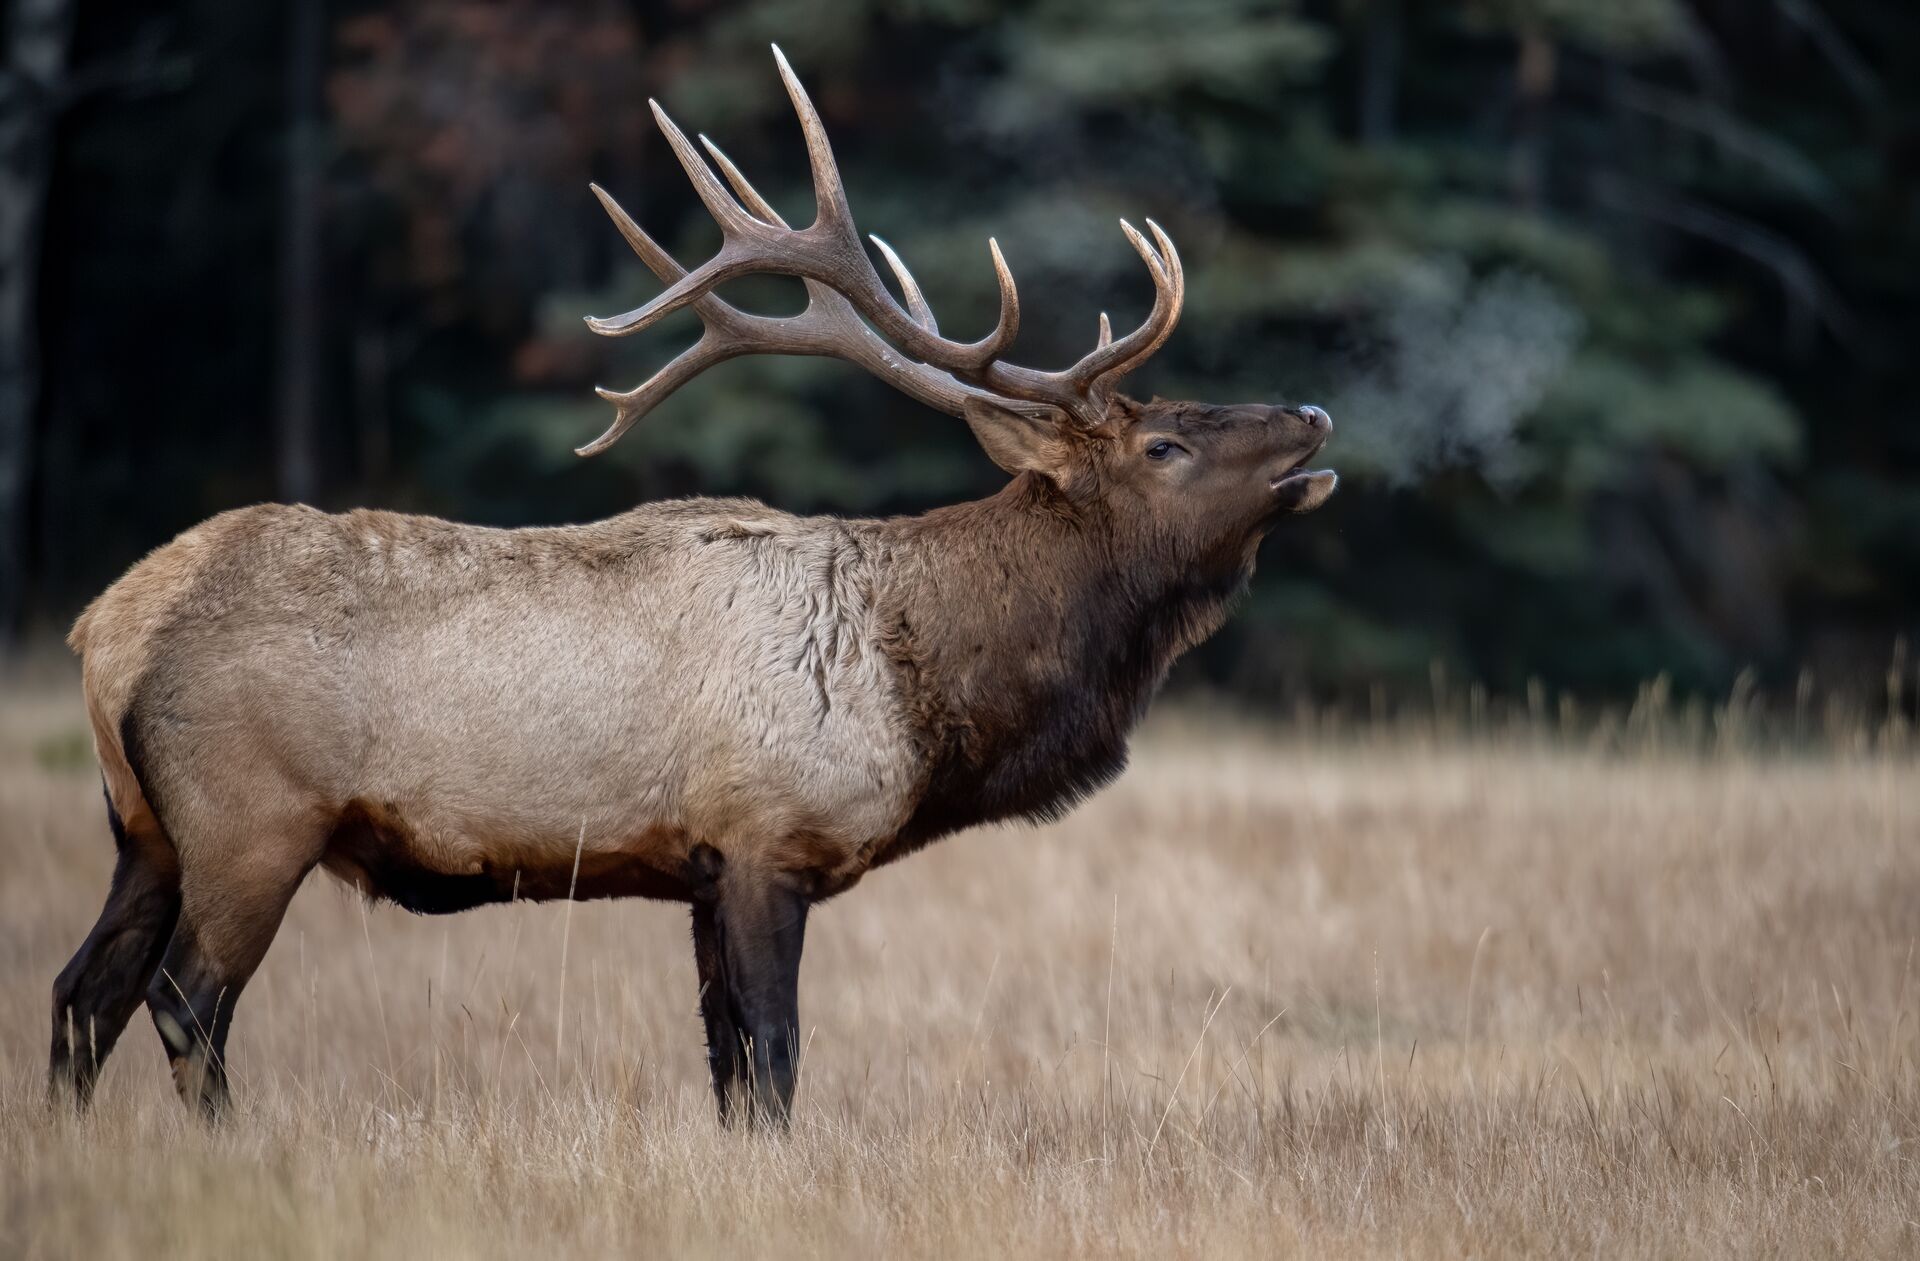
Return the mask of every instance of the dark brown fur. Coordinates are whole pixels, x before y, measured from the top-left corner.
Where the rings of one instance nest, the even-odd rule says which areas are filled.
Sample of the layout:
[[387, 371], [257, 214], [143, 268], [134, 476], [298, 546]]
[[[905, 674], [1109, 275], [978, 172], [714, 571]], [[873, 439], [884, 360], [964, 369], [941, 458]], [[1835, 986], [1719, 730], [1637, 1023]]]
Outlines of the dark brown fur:
[[647, 855], [686, 846], [684, 834], [668, 835], [664, 829], [650, 829], [634, 838], [626, 852], [579, 853], [575, 862], [553, 862], [538, 854], [498, 853], [489, 857], [478, 871], [455, 872], [438, 869], [414, 845], [410, 827], [395, 812], [371, 803], [353, 800], [340, 816], [329, 839], [320, 865], [368, 896], [385, 900], [417, 914], [447, 914], [506, 901], [590, 900], [629, 897], [688, 902], [693, 882], [683, 864], [663, 870], [649, 864]]
[[[1125, 769], [1128, 736], [1178, 656], [1216, 631], [1251, 578], [1259, 534], [1230, 519], [1197, 533], [1165, 513], [1122, 512], [1113, 483], [1137, 470], [1113, 468], [1122, 440], [1090, 440], [1060, 475], [1026, 471], [995, 497], [888, 524], [893, 547], [935, 551], [946, 559], [899, 589], [889, 648], [912, 704], [929, 767], [925, 789], [907, 824], [875, 862], [892, 862], [944, 834], [980, 823], [1016, 817], [1039, 821], [1058, 817]], [[1151, 420], [1150, 433], [1176, 435], [1194, 443], [1230, 441], [1249, 410], [1181, 404], [1142, 407], [1123, 400], [1119, 406], [1137, 422]]]

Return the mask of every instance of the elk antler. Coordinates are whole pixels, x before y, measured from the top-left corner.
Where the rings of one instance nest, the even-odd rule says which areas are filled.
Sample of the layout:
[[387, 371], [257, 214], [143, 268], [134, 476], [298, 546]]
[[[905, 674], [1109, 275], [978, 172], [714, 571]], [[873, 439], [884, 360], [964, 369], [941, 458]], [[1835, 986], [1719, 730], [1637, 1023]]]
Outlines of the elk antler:
[[[850, 360], [931, 407], [960, 416], [969, 397], [985, 397], [1028, 414], [1061, 414], [1094, 431], [1105, 423], [1106, 390], [1152, 355], [1172, 332], [1184, 299], [1184, 276], [1174, 245], [1150, 219], [1151, 244], [1123, 219], [1122, 229], [1147, 266], [1157, 291], [1152, 309], [1140, 328], [1115, 341], [1104, 313], [1097, 347], [1064, 372], [1042, 372], [1000, 359], [1019, 329], [1019, 301], [1013, 278], [995, 240], [988, 243], [1001, 297], [998, 321], [988, 336], [968, 344], [944, 338], [920, 288], [895, 251], [878, 237], [871, 237], [900, 284], [907, 306], [896, 303], [862, 246], [823, 125], [810, 99], [777, 46], [774, 58], [801, 123], [808, 151], [817, 206], [815, 222], [805, 229], [790, 228], [711, 140], [699, 138], [726, 179], [725, 186], [657, 102], [650, 102], [657, 122], [724, 238], [718, 253], [688, 273], [597, 185], [592, 189], [638, 256], [668, 287], [650, 302], [619, 316], [586, 320], [595, 332], [608, 336], [631, 336], [683, 307], [692, 307], [706, 327], [698, 341], [632, 392], [596, 391], [617, 405], [616, 419], [604, 435], [578, 450], [584, 456], [606, 449], [663, 398], [715, 363], [752, 353], [829, 356]], [[747, 314], [711, 292], [727, 280], [750, 274], [783, 274], [803, 279], [810, 300], [801, 315], [782, 318]]]

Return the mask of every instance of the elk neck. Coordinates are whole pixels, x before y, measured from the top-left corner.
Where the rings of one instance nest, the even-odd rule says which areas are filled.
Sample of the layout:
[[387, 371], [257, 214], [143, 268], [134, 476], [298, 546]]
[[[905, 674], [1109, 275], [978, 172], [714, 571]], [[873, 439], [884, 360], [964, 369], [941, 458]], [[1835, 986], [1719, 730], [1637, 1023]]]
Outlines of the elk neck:
[[925, 791], [887, 860], [958, 828], [1005, 818], [1051, 819], [1115, 777], [1126, 764], [1128, 735], [1177, 656], [1214, 633], [1250, 575], [1254, 540], [1209, 564], [1135, 523], [1116, 521], [1104, 503], [1072, 504], [1041, 477], [1024, 473], [993, 497], [878, 524], [885, 577], [876, 596], [884, 648], [898, 672], [911, 723], [927, 764]]

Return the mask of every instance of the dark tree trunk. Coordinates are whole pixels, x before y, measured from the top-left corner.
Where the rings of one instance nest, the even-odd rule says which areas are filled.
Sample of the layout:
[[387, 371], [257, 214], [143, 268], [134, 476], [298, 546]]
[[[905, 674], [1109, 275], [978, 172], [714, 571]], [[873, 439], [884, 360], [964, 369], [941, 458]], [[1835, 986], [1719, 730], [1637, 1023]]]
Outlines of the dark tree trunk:
[[0, 67], [0, 650], [11, 646], [20, 629], [26, 603], [30, 563], [28, 506], [35, 463], [34, 428], [40, 393], [40, 357], [37, 302], [42, 237], [51, 172], [54, 131], [64, 87], [73, 17], [71, 0], [10, 0], [5, 10], [6, 65]]
[[1401, 57], [1403, 17], [1400, 0], [1368, 0], [1363, 36], [1358, 128], [1360, 137], [1367, 145], [1384, 145], [1392, 142], [1395, 132], [1398, 80]]
[[1519, 33], [1516, 62], [1516, 120], [1514, 141], [1510, 156], [1512, 185], [1515, 201], [1524, 209], [1537, 212], [1543, 204], [1545, 192], [1548, 112], [1557, 72], [1557, 48], [1550, 37], [1538, 27], [1529, 26]]
[[322, 355], [322, 194], [324, 159], [320, 112], [326, 45], [325, 0], [290, 0], [288, 17], [287, 70], [287, 120], [279, 334], [277, 442], [277, 494], [286, 501], [311, 502], [319, 491], [319, 455], [316, 442]]

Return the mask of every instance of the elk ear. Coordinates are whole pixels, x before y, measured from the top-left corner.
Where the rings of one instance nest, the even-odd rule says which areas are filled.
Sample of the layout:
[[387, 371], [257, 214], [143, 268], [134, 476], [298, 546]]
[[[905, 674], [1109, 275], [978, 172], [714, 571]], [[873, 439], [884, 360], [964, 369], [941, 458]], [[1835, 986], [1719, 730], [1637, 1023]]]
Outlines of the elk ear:
[[1032, 471], [1057, 481], [1066, 471], [1069, 451], [1057, 421], [1034, 417], [1011, 410], [989, 400], [970, 396], [964, 402], [964, 416], [979, 443], [996, 465], [1011, 474]]

